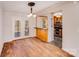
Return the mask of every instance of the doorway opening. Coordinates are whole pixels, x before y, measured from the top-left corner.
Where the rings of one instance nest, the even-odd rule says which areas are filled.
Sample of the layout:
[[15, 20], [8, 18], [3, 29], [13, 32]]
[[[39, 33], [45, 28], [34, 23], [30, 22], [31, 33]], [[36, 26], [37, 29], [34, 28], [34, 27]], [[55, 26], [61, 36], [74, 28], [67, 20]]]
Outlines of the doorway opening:
[[60, 12], [55, 13], [53, 15], [53, 20], [52, 18], [53, 21], [52, 26], [53, 24], [54, 32], [53, 30], [54, 34], [54, 37], [53, 44], [58, 47], [61, 48], [62, 48], [62, 13]]

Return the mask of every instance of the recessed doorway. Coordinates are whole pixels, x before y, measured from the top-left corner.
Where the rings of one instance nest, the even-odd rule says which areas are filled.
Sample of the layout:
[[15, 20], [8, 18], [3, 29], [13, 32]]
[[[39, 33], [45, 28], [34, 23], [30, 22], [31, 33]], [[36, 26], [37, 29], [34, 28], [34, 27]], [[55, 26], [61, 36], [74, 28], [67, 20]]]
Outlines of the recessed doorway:
[[54, 34], [53, 32], [54, 36], [54, 40], [52, 42], [54, 45], [60, 48], [62, 48], [62, 13], [58, 12], [59, 13], [54, 13], [53, 16], [52, 20], [53, 22], [52, 24], [53, 26], [54, 31], [53, 29]]

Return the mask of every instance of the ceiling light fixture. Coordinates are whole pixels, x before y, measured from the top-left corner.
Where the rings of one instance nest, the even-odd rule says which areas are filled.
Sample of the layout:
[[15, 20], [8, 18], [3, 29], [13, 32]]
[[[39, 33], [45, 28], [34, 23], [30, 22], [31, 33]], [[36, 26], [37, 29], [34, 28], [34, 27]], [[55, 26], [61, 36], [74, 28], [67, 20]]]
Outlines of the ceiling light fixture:
[[28, 6], [30, 6], [31, 9], [29, 10], [31, 10], [30, 14], [27, 15], [27, 17], [32, 17], [30, 16], [36, 17], [36, 16], [32, 11], [33, 10], [32, 7], [36, 5], [35, 4], [34, 2], [30, 2], [29, 1]]

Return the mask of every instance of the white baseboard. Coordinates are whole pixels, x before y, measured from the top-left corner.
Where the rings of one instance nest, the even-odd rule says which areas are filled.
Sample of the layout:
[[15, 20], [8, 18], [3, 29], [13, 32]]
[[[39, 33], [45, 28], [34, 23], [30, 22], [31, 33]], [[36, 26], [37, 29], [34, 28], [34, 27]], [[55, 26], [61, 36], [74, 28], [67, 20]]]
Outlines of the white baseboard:
[[6, 40], [3, 42], [10, 42], [11, 41], [20, 39], [24, 38], [33, 37], [37, 37], [35, 36], [21, 36], [23, 37], [19, 37]]
[[63, 50], [74, 56], [76, 56], [77, 52], [78, 51], [74, 49], [70, 49], [62, 48]]

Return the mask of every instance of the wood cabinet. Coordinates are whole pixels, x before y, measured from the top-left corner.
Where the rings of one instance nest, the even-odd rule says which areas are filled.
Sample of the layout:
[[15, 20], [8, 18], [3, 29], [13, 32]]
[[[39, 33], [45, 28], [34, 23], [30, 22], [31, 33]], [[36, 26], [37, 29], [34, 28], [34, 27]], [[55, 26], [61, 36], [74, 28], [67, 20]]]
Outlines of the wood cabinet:
[[47, 42], [48, 40], [48, 29], [38, 28], [36, 28], [36, 34], [37, 38], [38, 38], [43, 41]]
[[43, 41], [48, 42], [48, 20], [47, 16], [38, 16], [36, 22], [36, 37]]

